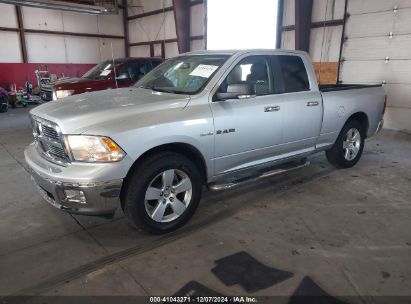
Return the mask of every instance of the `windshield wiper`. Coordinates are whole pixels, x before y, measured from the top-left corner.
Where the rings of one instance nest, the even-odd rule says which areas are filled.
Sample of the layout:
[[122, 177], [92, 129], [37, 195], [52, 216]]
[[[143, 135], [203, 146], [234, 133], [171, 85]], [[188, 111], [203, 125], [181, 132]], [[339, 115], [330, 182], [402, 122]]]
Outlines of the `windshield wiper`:
[[185, 92], [179, 91], [169, 90], [160, 88], [153, 85], [151, 86], [141, 86], [140, 88], [148, 89], [159, 92], [163, 92], [175, 94], [185, 94]]

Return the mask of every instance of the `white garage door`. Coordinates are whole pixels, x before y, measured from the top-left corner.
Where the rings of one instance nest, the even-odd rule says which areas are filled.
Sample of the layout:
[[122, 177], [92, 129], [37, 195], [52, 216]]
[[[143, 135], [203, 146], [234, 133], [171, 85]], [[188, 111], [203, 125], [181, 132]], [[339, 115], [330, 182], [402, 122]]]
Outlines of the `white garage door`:
[[386, 128], [411, 131], [411, 0], [348, 0], [347, 12], [350, 16], [347, 20], [345, 33], [346, 39], [344, 43], [342, 55], [343, 61], [340, 71], [340, 80], [344, 83], [366, 83], [371, 84], [384, 83], [388, 98], [388, 106], [386, 114]]

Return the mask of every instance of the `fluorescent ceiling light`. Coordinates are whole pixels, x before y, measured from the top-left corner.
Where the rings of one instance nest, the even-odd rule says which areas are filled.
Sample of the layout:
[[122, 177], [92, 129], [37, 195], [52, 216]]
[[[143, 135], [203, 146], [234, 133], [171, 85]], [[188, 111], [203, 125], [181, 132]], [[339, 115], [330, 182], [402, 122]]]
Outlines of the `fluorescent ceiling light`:
[[0, 3], [12, 4], [16, 5], [33, 7], [47, 9], [52, 9], [59, 10], [76, 12], [83, 13], [96, 14], [100, 14], [109, 13], [107, 9], [103, 7], [99, 6], [88, 5], [76, 3], [65, 2], [61, 1], [45, 0], [36, 0], [38, 1], [30, 0], [0, 0]]

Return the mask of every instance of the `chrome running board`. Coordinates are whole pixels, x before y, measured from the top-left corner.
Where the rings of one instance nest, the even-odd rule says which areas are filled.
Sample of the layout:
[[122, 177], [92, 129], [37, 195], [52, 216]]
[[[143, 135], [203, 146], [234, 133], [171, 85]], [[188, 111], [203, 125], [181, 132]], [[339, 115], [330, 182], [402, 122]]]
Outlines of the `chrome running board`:
[[248, 178], [234, 181], [226, 183], [212, 183], [208, 185], [209, 189], [213, 191], [219, 191], [231, 189], [236, 187], [247, 183], [251, 183], [261, 179], [271, 177], [282, 174], [302, 168], [310, 165], [310, 161], [306, 160], [305, 162], [296, 164], [289, 165], [291, 164], [286, 164], [276, 169], [270, 171], [264, 172], [257, 176], [252, 176]]

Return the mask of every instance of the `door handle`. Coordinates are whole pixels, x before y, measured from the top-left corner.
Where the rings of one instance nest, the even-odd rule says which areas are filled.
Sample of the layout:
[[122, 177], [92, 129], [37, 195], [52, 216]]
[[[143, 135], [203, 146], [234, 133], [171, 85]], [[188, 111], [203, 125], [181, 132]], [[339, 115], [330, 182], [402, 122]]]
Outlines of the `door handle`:
[[319, 102], [317, 101], [309, 101], [311, 102], [307, 102], [307, 106], [318, 106], [319, 104]]
[[278, 111], [280, 110], [280, 106], [268, 106], [264, 108], [264, 111], [267, 112], [271, 112]]

